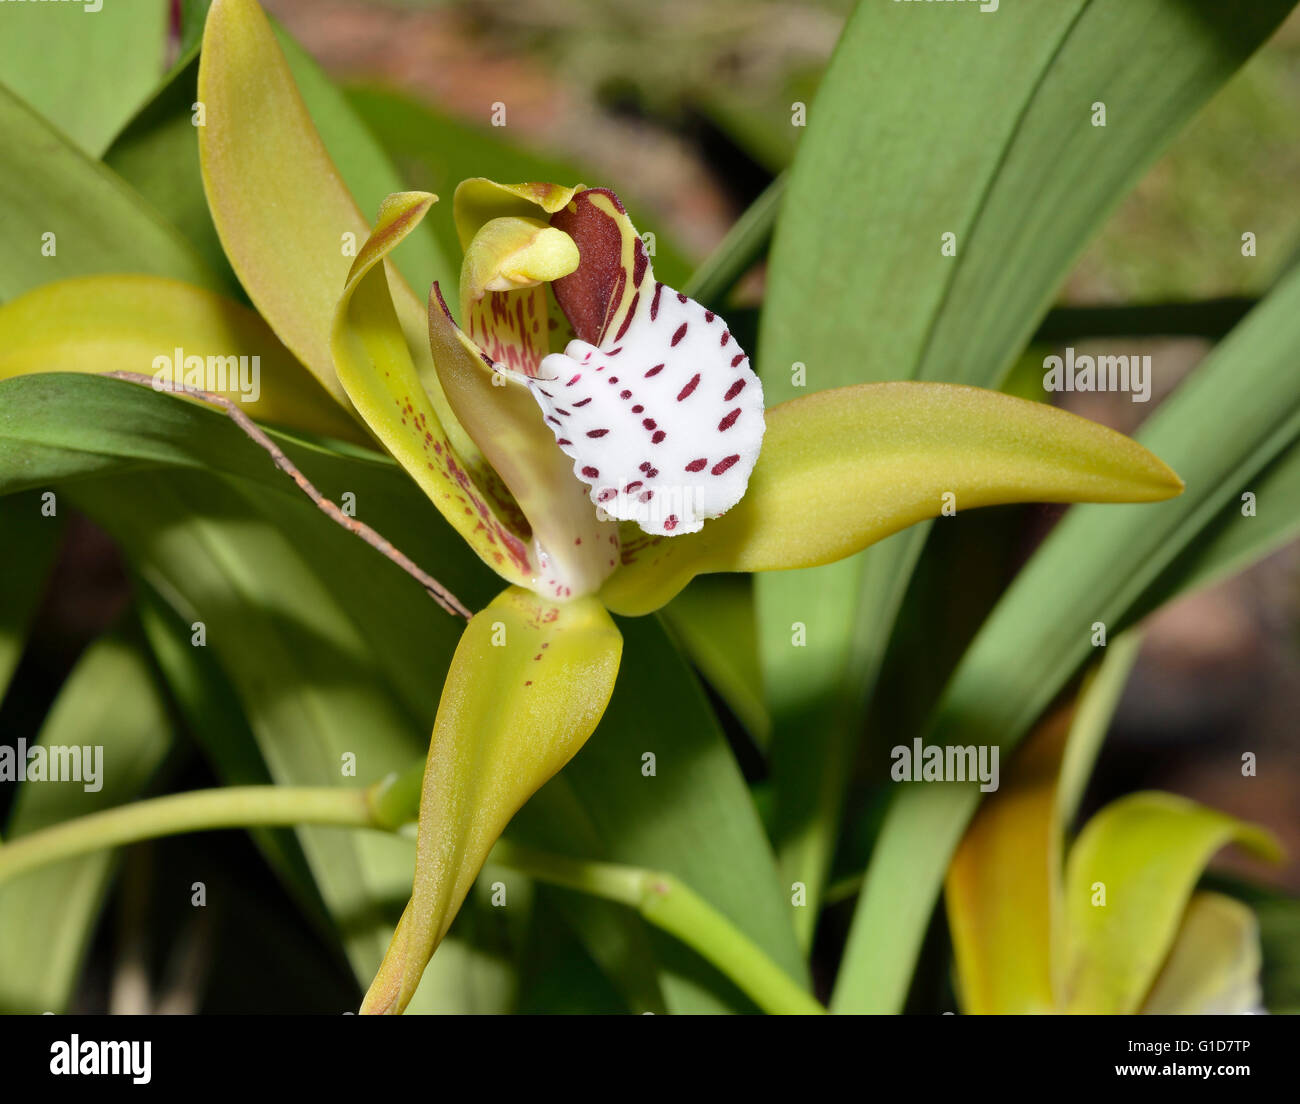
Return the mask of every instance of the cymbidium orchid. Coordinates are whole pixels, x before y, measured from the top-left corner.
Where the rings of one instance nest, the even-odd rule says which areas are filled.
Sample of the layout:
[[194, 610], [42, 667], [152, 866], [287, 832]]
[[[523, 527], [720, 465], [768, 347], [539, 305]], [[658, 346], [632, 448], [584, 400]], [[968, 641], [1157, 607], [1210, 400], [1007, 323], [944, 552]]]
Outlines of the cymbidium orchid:
[[1280, 857], [1278, 843], [1267, 831], [1169, 793], [1139, 792], [1117, 799], [1090, 818], [1064, 856], [1063, 829], [1071, 811], [1064, 781], [1069, 713], [1050, 716], [1016, 755], [997, 792], [986, 799], [955, 854], [947, 875], [946, 900], [963, 1011], [979, 1014], [1215, 1014], [1256, 1012], [1261, 1008], [1259, 932], [1252, 910], [1232, 897], [1194, 888], [1204, 868], [1219, 850], [1232, 842], [1267, 860]]
[[[303, 103], [270, 28], [255, 0], [215, 0], [205, 30], [198, 88], [207, 116], [198, 141], [209, 208], [227, 255], [248, 296], [288, 353], [264, 359], [263, 395], [251, 415], [338, 436], [341, 411], [392, 456], [506, 588], [470, 619], [446, 676], [425, 769], [412, 896], [363, 1008], [376, 1013], [402, 1011], [497, 838], [523, 803], [576, 753], [596, 728], [614, 687], [623, 645], [614, 614], [641, 615], [659, 609], [699, 573], [803, 568], [836, 560], [945, 509], [1030, 501], [1148, 502], [1178, 494], [1179, 478], [1140, 445], [1112, 431], [1047, 406], [973, 388], [919, 383], [865, 385], [809, 395], [765, 411], [759, 378], [723, 317], [655, 279], [652, 261], [620, 200], [607, 188], [468, 180], [456, 190], [452, 213], [464, 254], [459, 287], [416, 296], [386, 260], [436, 203], [427, 192], [391, 194], [369, 226], [343, 185]], [[141, 277], [134, 293], [153, 302], [157, 327], [183, 345], [204, 291]], [[303, 366], [338, 407], [318, 417], [319, 393], [294, 404]], [[353, 258], [338, 247], [351, 238], [362, 244]], [[227, 354], [239, 326], [220, 333]], [[55, 285], [33, 294], [57, 298]]]

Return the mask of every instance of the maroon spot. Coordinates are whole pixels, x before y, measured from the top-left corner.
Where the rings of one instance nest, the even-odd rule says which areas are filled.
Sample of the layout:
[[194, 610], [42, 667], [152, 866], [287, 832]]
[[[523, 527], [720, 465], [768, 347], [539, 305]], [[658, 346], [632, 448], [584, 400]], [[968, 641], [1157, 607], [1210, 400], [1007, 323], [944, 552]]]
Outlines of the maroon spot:
[[647, 461], [639, 465], [639, 470], [643, 472], [648, 472], [652, 469], [652, 464]]
[[724, 401], [729, 401], [735, 398], [745, 386], [747, 381], [743, 379], [734, 382], [725, 394]]
[[653, 444], [657, 444], [663, 441], [666, 437], [666, 433], [660, 429], [654, 433], [651, 439]]
[[624, 400], [628, 399], [632, 396], [632, 392], [629, 390], [624, 390], [620, 392], [620, 398]]
[[685, 304], [688, 302], [688, 297], [683, 293], [677, 291], [677, 297], [680, 303]]
[[577, 383], [581, 378], [580, 374], [576, 374], [566, 383], [565, 387], [570, 387]]
[[652, 479], [657, 477], [659, 474], [659, 470], [651, 466], [646, 473], [647, 477]]
[[738, 367], [740, 363], [746, 359], [745, 355], [743, 353], [734, 357], [731, 362], [731, 367], [733, 368]]
[[664, 368], [664, 364], [662, 363], [656, 365], [645, 373], [644, 378], [650, 378], [658, 374]]
[[714, 312], [707, 310], [705, 312], [705, 319], [706, 323], [712, 323], [715, 317]]
[[592, 401], [591, 396], [573, 404], [575, 407], [581, 407], [587, 404]]
[[557, 438], [557, 445], [564, 446], [573, 444], [569, 439], [561, 438]]
[[570, 416], [570, 412], [562, 408], [554, 408], [556, 414], [566, 417]]
[[670, 342], [670, 346], [676, 346], [685, 335], [688, 328], [688, 324], [684, 322], [679, 326]]
[[670, 515], [664, 522], [664, 529], [667, 531], [672, 531], [677, 527], [678, 521], [676, 515]]
[[697, 472], [702, 470], [707, 464], [707, 458], [698, 458], [685, 465], [685, 470], [689, 472]]
[[615, 385], [619, 382], [618, 377], [614, 376], [608, 377], [608, 382]]
[[607, 488], [598, 493], [597, 500], [599, 502], [604, 502], [616, 496], [617, 492], [611, 488]]
[[718, 431], [725, 431], [733, 425], [739, 417], [741, 412], [740, 408], [735, 408], [730, 412], [718, 423]]
[[582, 475], [587, 478], [598, 478], [600, 473], [596, 467], [592, 466], [586, 466], [582, 468]]
[[725, 330], [724, 331], [721, 337], [720, 344], [721, 346], [725, 346], [728, 342], [730, 338], [730, 332]]
[[627, 484], [624, 489], [624, 493], [630, 494], [643, 485], [642, 481], [634, 481]]
[[677, 401], [681, 402], [691, 395], [698, 385], [700, 381], [700, 374], [696, 373], [686, 385], [682, 389], [677, 396]]
[[606, 352], [605, 355], [609, 356], [613, 356], [617, 355], [622, 351], [622, 347], [620, 346]]
[[664, 285], [660, 282], [656, 282], [655, 289], [650, 309], [650, 317], [651, 321], [655, 321], [659, 307], [660, 297]]
[[653, 419], [647, 418], [642, 421], [643, 427], [647, 430], [655, 430], [657, 427], [657, 422]]
[[[575, 546], [579, 546], [583, 543], [581, 537], [576, 537], [574, 542]], [[545, 645], [542, 646], [545, 647]]]
[[732, 455], [727, 457], [715, 464], [711, 470], [711, 475], [718, 476], [722, 474], [740, 460], [739, 455]]
[[642, 413], [644, 410], [644, 406], [640, 404], [636, 404], [631, 409], [633, 413], [638, 414]]
[[548, 392], [544, 389], [538, 387], [537, 390], [542, 394], [548, 398], [553, 398], [550, 392]]
[[595, 429], [587, 432], [586, 436], [590, 438], [599, 438], [604, 436], [610, 431], [607, 429]]
[[560, 426], [562, 423], [556, 418], [552, 416], [548, 415], [546, 420], [552, 423], [557, 426]]
[[647, 490], [640, 495], [638, 499], [639, 502], [644, 503], [649, 501], [653, 498], [654, 492], [653, 490]]

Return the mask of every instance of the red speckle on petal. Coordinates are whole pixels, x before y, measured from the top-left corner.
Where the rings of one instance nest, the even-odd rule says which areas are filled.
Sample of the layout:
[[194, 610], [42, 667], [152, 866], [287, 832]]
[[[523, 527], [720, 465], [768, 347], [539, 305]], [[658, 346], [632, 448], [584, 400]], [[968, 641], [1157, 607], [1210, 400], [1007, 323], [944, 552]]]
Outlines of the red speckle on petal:
[[698, 458], [685, 465], [685, 470], [689, 472], [697, 472], [703, 470], [708, 463], [706, 458]]
[[745, 354], [742, 353], [734, 357], [731, 362], [731, 367], [736, 368], [746, 359]]
[[746, 379], [739, 379], [734, 382], [725, 394], [724, 401], [730, 401], [735, 398], [746, 385]]
[[660, 429], [654, 433], [651, 439], [653, 444], [657, 444], [663, 441], [666, 437], [666, 433]]
[[659, 373], [664, 368], [665, 364], [661, 363], [654, 366], [646, 372], [644, 378], [651, 378]]
[[696, 373], [677, 395], [677, 401], [681, 402], [691, 395], [698, 385], [701, 377], [699, 373]]
[[741, 412], [740, 408], [735, 408], [726, 415], [718, 424], [718, 428], [719, 432], [728, 430], [733, 425], [739, 417]]
[[678, 519], [676, 515], [670, 515], [664, 522], [664, 530], [671, 532], [676, 528], [678, 523]]
[[715, 464], [711, 470], [711, 474], [715, 476], [720, 476], [732, 466], [740, 460], [739, 455], [732, 455], [727, 457]]
[[680, 342], [687, 332], [688, 323], [683, 322], [675, 332], [670, 342], [670, 346], [674, 347]]
[[587, 478], [598, 478], [600, 474], [598, 469], [593, 466], [585, 466], [582, 470], [582, 475]]
[[610, 431], [607, 429], [595, 429], [587, 432], [586, 436], [590, 438], [599, 438], [604, 436]]
[[655, 420], [650, 418], [645, 418], [642, 423], [644, 428], [647, 430], [653, 431], [657, 428], [657, 424]]

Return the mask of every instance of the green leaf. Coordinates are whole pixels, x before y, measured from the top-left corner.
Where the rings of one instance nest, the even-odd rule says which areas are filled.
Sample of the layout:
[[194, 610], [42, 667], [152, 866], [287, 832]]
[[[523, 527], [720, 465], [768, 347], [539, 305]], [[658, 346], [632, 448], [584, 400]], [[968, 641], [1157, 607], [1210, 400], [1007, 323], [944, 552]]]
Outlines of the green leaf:
[[447, 674], [430, 747], [421, 799], [414, 891], [361, 1011], [387, 1015], [403, 1012], [497, 838], [520, 807], [576, 753], [595, 729], [613, 692], [623, 639], [602, 606], [591, 597], [558, 604], [512, 586], [469, 622]]
[[125, 4], [101, 3], [7, 3], [0, 7], [0, 73], [10, 89], [35, 107], [92, 159], [98, 159], [130, 116], [147, 99], [163, 72], [168, 30], [168, 0], [138, 0]]
[[[1213, 574], [1213, 566], [1198, 558], [1180, 559], [1207, 534], [1235, 565], [1274, 546], [1279, 528], [1241, 515], [1238, 493], [1300, 440], [1300, 391], [1293, 380], [1293, 350], [1300, 339], [1300, 272], [1293, 272], [1210, 356], [1156, 412], [1138, 436], [1178, 468], [1188, 487], [1179, 499], [1125, 513], [1085, 506], [1071, 511], [1046, 540], [990, 616], [949, 681], [931, 724], [928, 741], [961, 744], [997, 743], [1007, 755], [1046, 706], [1089, 657], [1094, 623], [1102, 623], [1111, 639], [1152, 606]], [[903, 788], [882, 830], [857, 913], [837, 1001], [843, 1009], [894, 1008], [901, 1003], [922, 931], [949, 857], [980, 797], [968, 788]], [[1235, 533], [1229, 541], [1223, 528], [1228, 508], [1236, 508]], [[898, 885], [908, 886], [900, 903]]]
[[811, 395], [768, 410], [764, 445], [745, 496], [737, 506], [696, 533], [637, 544], [601, 592], [610, 609], [631, 615], [658, 608], [697, 574], [715, 571], [770, 571], [813, 566], [837, 560], [945, 509], [963, 510], [1000, 503], [1038, 501], [1152, 502], [1180, 493], [1180, 480], [1153, 454], [1111, 430], [1048, 406], [974, 388], [912, 382], [864, 385]]
[[30, 623], [44, 591], [45, 582], [53, 567], [64, 525], [64, 516], [44, 517], [40, 493], [0, 497], [0, 609], [0, 702], [21, 659]]
[[[1096, 226], [1190, 116], [1274, 30], [1293, 6], [1292, 0], [1266, 0], [1240, 12], [1207, 0], [1063, 0], [1050, 4], [1005, 5], [995, 16], [951, 19], [911, 4], [860, 4], [850, 19], [809, 113], [773, 244], [759, 347], [765, 389], [773, 401], [795, 394], [792, 365], [805, 364], [808, 385], [817, 389], [902, 376], [997, 386]], [[840, 787], [863, 707], [858, 688], [873, 686], [901, 597], [926, 535], [922, 528], [870, 551], [859, 564], [758, 580], [764, 669], [776, 696], [789, 686], [792, 700], [769, 696], [775, 724], [774, 761], [795, 764], [795, 777], [774, 773], [777, 807], [791, 837], [778, 839], [789, 875], [807, 883], [815, 903], [838, 820]], [[772, 674], [788, 659], [790, 623], [799, 620], [830, 655], [848, 657], [799, 681]], [[933, 96], [931, 76], [915, 59], [938, 52], [945, 58], [945, 79], [964, 93], [957, 98]], [[806, 736], [808, 701], [846, 701], [840, 724], [823, 724]], [[1092, 103], [1106, 103], [1107, 127], [1092, 126]], [[945, 233], [955, 234], [956, 256], [941, 253]], [[800, 756], [825, 764], [820, 772], [807, 770]], [[849, 197], [866, 197], [866, 218]]]
[[1173, 795], [1150, 792], [1130, 795], [1107, 806], [1088, 823], [1068, 855], [1065, 879], [1065, 957], [1063, 979], [1069, 1010], [1089, 1014], [1132, 1014], [1139, 1009], [1174, 941], [1194, 885], [1208, 861], [1227, 843], [1238, 842], [1265, 858], [1281, 858], [1279, 845], [1267, 832]]
[[744, 577], [718, 576], [698, 578], [680, 594], [662, 611], [675, 637], [710, 684], [726, 702], [760, 747], [766, 745], [770, 730], [770, 721], [763, 698], [761, 675], [756, 648], [755, 616], [752, 587]]
[[102, 165], [90, 159], [5, 88], [0, 85], [0, 147], [6, 151], [0, 166], [0, 251], [7, 260], [0, 274], [0, 301], [10, 299], [35, 286], [63, 278], [107, 272], [135, 272], [175, 278], [213, 290], [221, 290], [221, 280], [212, 274], [187, 242], [120, 179]]
[[[12, 839], [65, 820], [132, 801], [148, 785], [171, 745], [171, 729], [166, 707], [149, 667], [137, 649], [120, 638], [107, 637], [93, 645], [78, 662], [45, 721], [39, 739], [41, 746], [85, 746], [90, 739], [102, 748], [98, 791], [72, 781], [26, 781], [20, 785], [4, 838]], [[98, 854], [69, 860], [23, 874], [0, 889], [0, 925], [6, 936], [0, 943], [0, 1007], [9, 1012], [62, 1012], [67, 1008], [103, 899], [114, 862], [113, 854]]]

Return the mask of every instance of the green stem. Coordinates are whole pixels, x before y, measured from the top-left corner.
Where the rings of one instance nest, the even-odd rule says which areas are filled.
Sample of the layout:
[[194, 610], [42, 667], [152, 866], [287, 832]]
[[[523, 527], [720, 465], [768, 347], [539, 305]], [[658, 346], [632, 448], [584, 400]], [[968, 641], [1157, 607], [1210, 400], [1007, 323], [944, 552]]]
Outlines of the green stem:
[[352, 827], [381, 827], [374, 818], [367, 790], [340, 788], [298, 788], [274, 786], [245, 786], [181, 793], [132, 803], [77, 818], [16, 838], [0, 847], [0, 883], [35, 867], [92, 852], [157, 837], [209, 829], [312, 824]]
[[744, 212], [710, 256], [695, 271], [681, 289], [683, 293], [706, 304], [719, 305], [726, 294], [762, 255], [770, 240], [785, 186], [785, 175], [776, 178]]
[[648, 921], [697, 951], [729, 978], [765, 1012], [777, 1014], [822, 1014], [827, 1010], [792, 979], [728, 919], [673, 875], [617, 864], [578, 860], [523, 847], [504, 839], [497, 842], [490, 859], [541, 881], [617, 902], [637, 910]]

